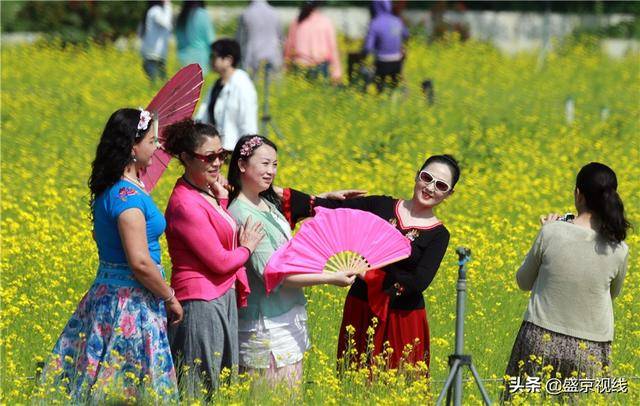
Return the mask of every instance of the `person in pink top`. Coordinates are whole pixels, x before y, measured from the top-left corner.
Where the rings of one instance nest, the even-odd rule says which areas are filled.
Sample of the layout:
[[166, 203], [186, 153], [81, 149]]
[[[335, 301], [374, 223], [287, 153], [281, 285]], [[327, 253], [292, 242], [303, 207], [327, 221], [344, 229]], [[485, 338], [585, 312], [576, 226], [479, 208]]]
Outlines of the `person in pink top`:
[[237, 306], [246, 306], [249, 287], [246, 271], [244, 265], [263, 236], [260, 223], [249, 220], [240, 228], [226, 210], [228, 193], [219, 182], [220, 170], [226, 155], [215, 127], [205, 124], [186, 120], [168, 127], [165, 131], [166, 140], [163, 147], [172, 155], [178, 158], [184, 167], [184, 174], [177, 182], [170, 197], [165, 214], [167, 225], [166, 234], [172, 265], [171, 285], [184, 310], [184, 321], [178, 326], [173, 326], [169, 331], [169, 340], [178, 376], [179, 385], [195, 396], [200, 396], [198, 380], [209, 393], [218, 386], [220, 373], [223, 368], [234, 369], [238, 364], [238, 326]]
[[307, 77], [314, 78], [321, 74], [326, 78], [330, 72], [332, 80], [337, 83], [342, 79], [342, 71], [337, 44], [335, 29], [330, 19], [323, 15], [317, 9], [322, 1], [311, 1], [304, 4], [297, 19], [291, 23], [284, 49], [284, 56], [287, 63], [307, 70]]

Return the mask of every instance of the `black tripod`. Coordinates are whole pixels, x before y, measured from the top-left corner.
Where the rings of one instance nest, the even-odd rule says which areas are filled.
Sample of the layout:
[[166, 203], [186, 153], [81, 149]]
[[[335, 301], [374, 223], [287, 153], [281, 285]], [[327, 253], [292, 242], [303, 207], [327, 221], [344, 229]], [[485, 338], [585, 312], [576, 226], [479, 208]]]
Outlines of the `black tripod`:
[[264, 68], [263, 91], [263, 110], [261, 118], [260, 133], [263, 136], [268, 138], [268, 127], [270, 126], [275, 133], [279, 139], [283, 140], [284, 137], [278, 128], [274, 123], [270, 114], [269, 113], [269, 102], [270, 74], [272, 67], [271, 63], [268, 62], [263, 64]]
[[458, 255], [459, 275], [457, 283], [457, 294], [456, 335], [455, 353], [449, 356], [449, 364], [451, 368], [442, 390], [435, 404], [440, 406], [446, 392], [447, 396], [447, 405], [451, 404], [452, 391], [454, 406], [460, 406], [462, 401], [462, 370], [464, 366], [468, 367], [471, 371], [480, 391], [486, 405], [492, 405], [487, 393], [481, 382], [481, 379], [472, 361], [471, 355], [463, 355], [464, 339], [464, 320], [466, 285], [466, 264], [470, 259], [471, 252], [469, 248], [459, 247], [455, 250]]

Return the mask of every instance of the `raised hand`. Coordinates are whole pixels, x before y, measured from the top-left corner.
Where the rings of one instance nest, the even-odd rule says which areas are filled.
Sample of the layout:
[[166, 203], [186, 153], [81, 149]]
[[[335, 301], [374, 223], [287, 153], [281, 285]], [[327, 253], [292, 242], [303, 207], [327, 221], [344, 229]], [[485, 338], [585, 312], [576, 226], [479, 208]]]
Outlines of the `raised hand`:
[[213, 191], [214, 195], [217, 199], [227, 199], [229, 195], [229, 191], [224, 187], [226, 186], [219, 181], [221, 180], [218, 180], [211, 185], [211, 190]]
[[543, 225], [549, 222], [557, 221], [561, 216], [559, 215], [561, 214], [554, 213], [550, 213], [547, 215], [541, 215], [540, 217], [540, 221], [541, 225]]
[[253, 221], [250, 215], [245, 222], [245, 224], [241, 226], [239, 233], [239, 241], [240, 245], [246, 247], [253, 253], [257, 246], [264, 236], [262, 225], [259, 221]]

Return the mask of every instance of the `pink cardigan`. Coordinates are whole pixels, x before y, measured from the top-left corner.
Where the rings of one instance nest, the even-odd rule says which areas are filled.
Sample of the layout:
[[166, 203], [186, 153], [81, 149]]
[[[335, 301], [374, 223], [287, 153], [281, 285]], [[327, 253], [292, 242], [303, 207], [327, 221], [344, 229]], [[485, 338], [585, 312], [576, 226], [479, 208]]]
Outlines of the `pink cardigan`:
[[[177, 182], [170, 197], [165, 214], [167, 224], [166, 235], [172, 266], [171, 284], [175, 291], [177, 300], [211, 300], [219, 297], [235, 286], [239, 306], [245, 306], [250, 289], [244, 264], [249, 259], [250, 251], [245, 247], [238, 247], [235, 229], [229, 222], [233, 218], [226, 219], [194, 188], [180, 178]], [[227, 200], [222, 200], [220, 203], [226, 213]]]
[[314, 66], [325, 62], [329, 62], [332, 79], [340, 79], [342, 75], [342, 70], [340, 62], [335, 30], [331, 20], [316, 10], [300, 24], [295, 19], [290, 25], [287, 39], [285, 43], [284, 56], [287, 61], [292, 61], [303, 66]]

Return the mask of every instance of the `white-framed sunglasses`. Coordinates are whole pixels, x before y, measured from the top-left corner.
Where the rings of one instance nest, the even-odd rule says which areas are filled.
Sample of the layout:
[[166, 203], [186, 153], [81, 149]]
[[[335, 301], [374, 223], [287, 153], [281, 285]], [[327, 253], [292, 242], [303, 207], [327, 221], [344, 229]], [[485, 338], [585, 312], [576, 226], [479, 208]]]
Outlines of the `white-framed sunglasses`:
[[451, 190], [452, 188], [448, 183], [442, 180], [435, 178], [432, 174], [424, 170], [419, 172], [418, 176], [418, 180], [422, 181], [428, 185], [429, 184], [434, 183], [435, 189], [440, 192], [445, 193]]

